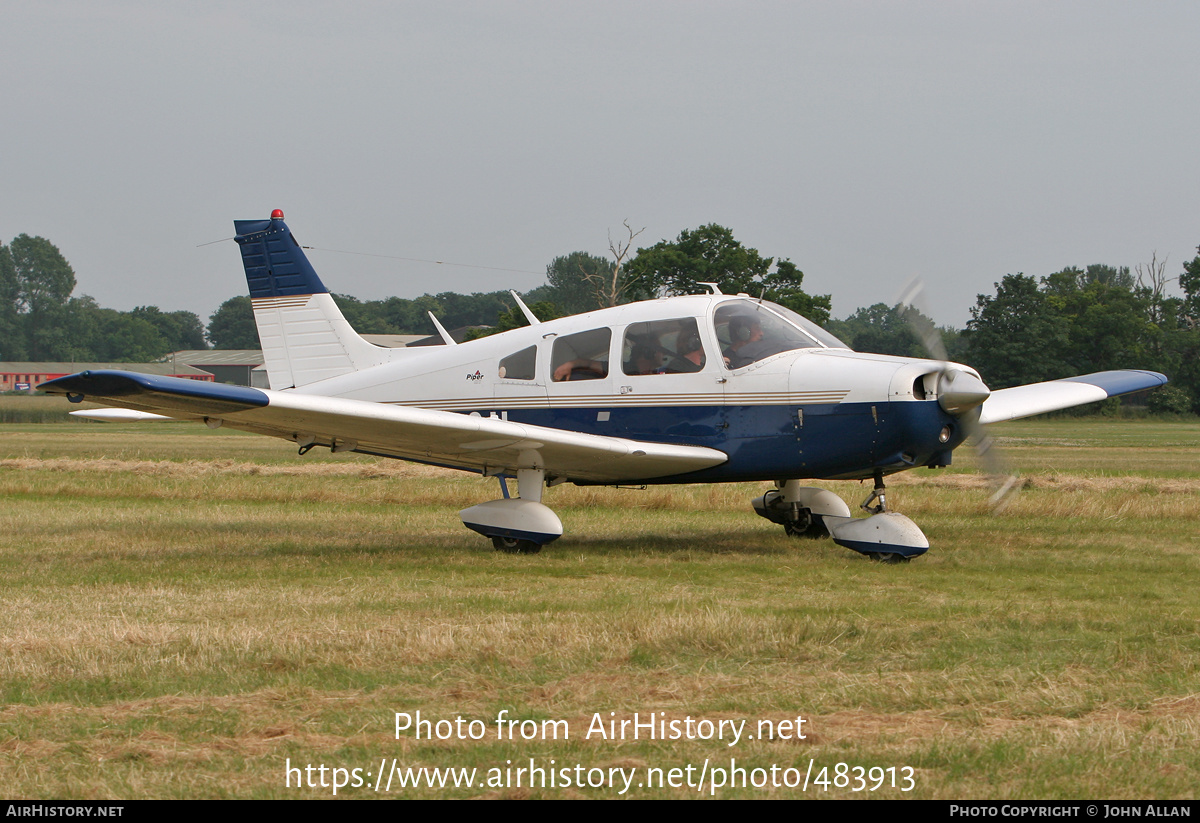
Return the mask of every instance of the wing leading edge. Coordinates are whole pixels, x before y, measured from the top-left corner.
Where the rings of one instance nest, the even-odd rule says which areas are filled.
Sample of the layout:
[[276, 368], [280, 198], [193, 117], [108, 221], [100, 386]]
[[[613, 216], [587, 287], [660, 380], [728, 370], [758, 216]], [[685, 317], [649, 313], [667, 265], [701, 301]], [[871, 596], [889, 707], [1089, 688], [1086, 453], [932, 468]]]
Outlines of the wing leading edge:
[[1166, 384], [1169, 380], [1158, 372], [1135, 370], [1108, 371], [993, 391], [982, 407], [980, 423], [985, 424], [1017, 419], [1098, 401], [1116, 396], [1158, 387]]
[[633, 481], [696, 471], [724, 463], [728, 455], [705, 447], [656, 443], [586, 434], [483, 417], [370, 402], [222, 385], [120, 371], [92, 371], [64, 377], [39, 385], [39, 390], [184, 420], [196, 420], [295, 441], [303, 445], [313, 444], [494, 474], [511, 473], [522, 468], [543, 468], [547, 475], [573, 480], [608, 483]]

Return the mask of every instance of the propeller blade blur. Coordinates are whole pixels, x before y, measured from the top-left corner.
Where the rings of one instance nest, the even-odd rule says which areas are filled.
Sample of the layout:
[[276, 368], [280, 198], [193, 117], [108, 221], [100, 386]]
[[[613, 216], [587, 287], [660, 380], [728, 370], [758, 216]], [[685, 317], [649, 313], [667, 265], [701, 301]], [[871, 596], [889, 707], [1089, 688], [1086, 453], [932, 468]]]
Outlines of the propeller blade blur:
[[992, 395], [983, 381], [966, 372], [952, 367], [941, 335], [926, 312], [922, 310], [925, 306], [924, 288], [920, 278], [914, 278], [902, 292], [899, 300], [901, 313], [932, 358], [943, 363], [943, 370], [937, 380], [938, 403], [947, 413], [959, 417], [975, 447], [981, 468], [988, 476], [993, 492], [988, 502], [992, 512], [997, 515], [1010, 505], [1021, 485], [1019, 477], [1010, 470], [994, 440], [979, 422], [979, 414], [976, 410]]

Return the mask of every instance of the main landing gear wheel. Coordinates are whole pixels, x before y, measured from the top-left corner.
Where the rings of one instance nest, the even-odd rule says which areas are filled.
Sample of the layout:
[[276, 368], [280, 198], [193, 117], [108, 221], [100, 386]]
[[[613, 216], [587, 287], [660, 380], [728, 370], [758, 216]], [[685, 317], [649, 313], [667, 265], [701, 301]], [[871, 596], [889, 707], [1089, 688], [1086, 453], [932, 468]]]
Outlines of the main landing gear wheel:
[[830, 536], [830, 525], [851, 517], [851, 512], [842, 499], [829, 490], [800, 486], [798, 480], [777, 481], [779, 488], [770, 490], [754, 500], [752, 504], [756, 513], [772, 522], [783, 526], [786, 534], [791, 537], [814, 539]]
[[888, 552], [870, 552], [866, 554], [869, 559], [882, 564], [900, 564], [909, 562], [911, 558], [898, 553]]
[[784, 522], [785, 533], [790, 537], [812, 539], [817, 539], [829, 536], [829, 532], [821, 516], [810, 513], [807, 522], [803, 520]]
[[542, 545], [529, 540], [496, 536], [492, 538], [493, 545], [496, 551], [500, 551], [512, 554], [535, 554], [541, 552]]
[[[495, 550], [507, 553], [532, 555], [540, 552], [543, 545], [557, 539], [563, 532], [561, 521], [551, 510], [540, 502], [544, 481], [544, 471], [540, 469], [521, 469], [516, 470], [520, 497], [510, 498], [504, 475], [499, 478], [503, 499], [478, 504], [458, 512], [465, 526], [490, 539]], [[538, 455], [523, 453], [523, 461], [533, 462]]]

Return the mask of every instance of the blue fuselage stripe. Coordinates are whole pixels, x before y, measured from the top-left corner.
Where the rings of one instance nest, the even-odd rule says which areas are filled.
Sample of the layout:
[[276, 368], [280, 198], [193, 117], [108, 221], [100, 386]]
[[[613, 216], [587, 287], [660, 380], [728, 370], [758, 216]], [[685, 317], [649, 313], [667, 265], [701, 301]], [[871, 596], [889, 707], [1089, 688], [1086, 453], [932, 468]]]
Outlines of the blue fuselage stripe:
[[[728, 462], [705, 470], [648, 481], [652, 483], [741, 481], [786, 478], [836, 479], [871, 477], [878, 468], [888, 473], [933, 463], [949, 465], [950, 451], [966, 437], [958, 423], [933, 401], [886, 403], [848, 403], [805, 405], [706, 406], [661, 408], [628, 406], [560, 409], [521, 409], [506, 412], [511, 421], [600, 435], [655, 442], [709, 447], [729, 454]], [[938, 438], [946, 425], [952, 431], [948, 443]]]

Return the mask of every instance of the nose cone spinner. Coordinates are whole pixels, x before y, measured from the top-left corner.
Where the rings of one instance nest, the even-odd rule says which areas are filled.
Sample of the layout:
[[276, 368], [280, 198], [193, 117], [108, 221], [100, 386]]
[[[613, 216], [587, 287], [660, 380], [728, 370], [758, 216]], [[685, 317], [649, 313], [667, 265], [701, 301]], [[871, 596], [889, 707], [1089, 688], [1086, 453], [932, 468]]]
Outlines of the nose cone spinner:
[[966, 372], [956, 369], [947, 369], [938, 378], [938, 401], [943, 410], [949, 414], [959, 416], [981, 405], [987, 400], [991, 393], [985, 384], [978, 378]]

